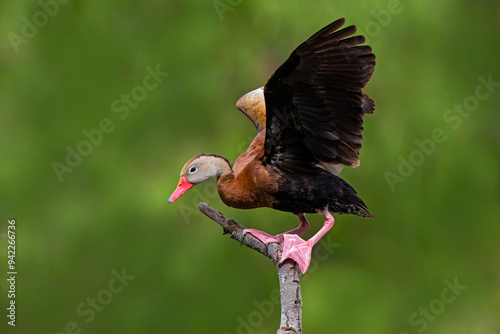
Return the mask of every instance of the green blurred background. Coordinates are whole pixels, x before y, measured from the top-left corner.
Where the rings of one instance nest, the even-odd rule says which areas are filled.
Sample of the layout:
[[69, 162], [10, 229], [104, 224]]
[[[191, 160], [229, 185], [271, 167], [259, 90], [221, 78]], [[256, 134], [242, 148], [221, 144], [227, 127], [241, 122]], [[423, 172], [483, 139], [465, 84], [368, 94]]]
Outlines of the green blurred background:
[[[319, 257], [302, 283], [304, 333], [482, 333], [500, 333], [500, 230], [499, 225], [500, 205], [500, 85], [484, 86], [478, 77], [500, 83], [500, 5], [498, 1], [416, 1], [404, 0], [287, 2], [270, 0], [166, 1], [72, 1], [45, 9], [55, 15], [44, 14], [38, 1], [5, 1], [0, 4], [0, 243], [1, 333], [230, 333], [274, 333], [279, 325], [279, 308], [270, 297], [279, 284], [271, 261], [223, 236], [220, 227], [197, 212], [196, 204], [203, 200], [244, 225], [277, 234], [298, 225], [294, 216], [268, 209], [241, 211], [226, 207], [214, 193], [215, 181], [196, 187], [171, 206], [166, 204], [185, 161], [198, 152], [220, 153], [233, 162], [255, 133], [251, 123], [233, 107], [239, 96], [262, 85], [294, 48], [322, 27], [342, 16], [357, 26], [377, 55], [377, 67], [365, 91], [376, 101], [376, 114], [365, 117], [365, 136], [359, 169], [345, 168], [341, 176], [354, 186], [377, 218], [373, 222], [352, 216], [339, 216], [328, 236], [334, 252]], [[17, 319], [15, 328], [6, 325], [7, 219], [17, 220]], [[113, 130], [59, 180], [53, 168], [54, 161], [65, 165], [68, 146], [74, 150], [86, 138], [82, 132], [97, 129], [102, 119], [110, 119]], [[169, 73], [155, 88], [147, 91], [141, 88], [149, 69]], [[120, 284], [112, 278], [123, 269], [134, 278], [115, 294]], [[320, 228], [323, 217], [311, 214], [309, 237]], [[119, 99], [132, 93], [141, 98], [130, 108]], [[430, 142], [434, 129], [441, 129], [445, 140]], [[98, 298], [94, 316], [86, 302]], [[37, 32], [30, 31], [26, 22], [38, 22]], [[446, 286], [455, 282], [461, 286], [455, 293]], [[465, 112], [458, 114], [452, 108], [464, 104]], [[415, 142], [427, 143], [425, 154]]]

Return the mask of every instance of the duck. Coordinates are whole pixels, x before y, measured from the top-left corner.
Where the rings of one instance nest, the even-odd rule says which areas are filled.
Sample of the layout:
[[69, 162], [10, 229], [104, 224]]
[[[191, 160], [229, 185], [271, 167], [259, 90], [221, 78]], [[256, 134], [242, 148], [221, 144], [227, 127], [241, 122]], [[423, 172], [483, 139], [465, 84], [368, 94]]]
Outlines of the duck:
[[[301, 271], [304, 275], [310, 265], [312, 248], [334, 225], [333, 215], [352, 214], [367, 218], [375, 218], [352, 186], [338, 176], [344, 166], [358, 167], [363, 131], [363, 119], [365, 114], [372, 114], [375, 109], [375, 102], [362, 91], [370, 79], [375, 68], [375, 56], [362, 35], [353, 36], [357, 30], [354, 25], [343, 28], [346, 19], [340, 18], [317, 32], [295, 49], [286, 60], [270, 77], [264, 86], [245, 94], [237, 101], [236, 106], [255, 126], [257, 133], [247, 150], [237, 158], [233, 165], [224, 157], [218, 154], [202, 153], [196, 155], [186, 162], [181, 171], [178, 184], [168, 201], [170, 205], [194, 186], [216, 177], [218, 193], [223, 203], [231, 207], [240, 209], [269, 208], [294, 214], [298, 217], [299, 227], [275, 236], [255, 229], [245, 229], [243, 233], [250, 234], [265, 244], [282, 243], [283, 249], [280, 264], [289, 258], [298, 264]], [[310, 226], [305, 214], [319, 213], [325, 217], [323, 225], [310, 239], [305, 240], [300, 237]]]

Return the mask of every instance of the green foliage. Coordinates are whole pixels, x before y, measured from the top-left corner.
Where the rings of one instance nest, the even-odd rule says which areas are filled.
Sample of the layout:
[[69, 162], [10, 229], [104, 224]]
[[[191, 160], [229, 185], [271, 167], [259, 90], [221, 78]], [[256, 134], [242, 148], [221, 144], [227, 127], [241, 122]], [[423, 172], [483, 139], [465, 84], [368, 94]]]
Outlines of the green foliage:
[[[264, 84], [274, 69], [284, 61], [292, 49], [322, 27], [342, 16], [360, 28], [377, 56], [377, 67], [366, 91], [376, 102], [376, 114], [365, 117], [365, 136], [359, 169], [345, 168], [341, 175], [354, 186], [377, 218], [373, 221], [340, 215], [328, 237], [338, 245], [303, 281], [304, 333], [497, 333], [500, 329], [499, 247], [500, 85], [486, 87], [479, 77], [500, 83], [498, 3], [494, 1], [411, 1], [407, 0], [287, 2], [267, 1], [69, 1], [65, 4], [41, 0], [59, 6], [45, 9], [46, 24], [39, 1], [0, 3], [0, 125], [0, 233], [6, 233], [7, 219], [17, 220], [17, 329], [6, 325], [5, 279], [0, 280], [2, 299], [2, 327], [17, 333], [60, 333], [72, 320], [85, 333], [273, 333], [280, 323], [278, 305], [269, 314], [254, 305], [269, 299], [278, 282], [270, 261], [222, 236], [219, 227], [197, 212], [196, 203], [203, 200], [244, 225], [277, 234], [298, 225], [294, 216], [267, 209], [241, 211], [225, 207], [215, 193], [214, 182], [196, 187], [170, 206], [166, 202], [176, 185], [180, 169], [187, 159], [199, 152], [220, 153], [233, 162], [255, 132], [250, 122], [233, 107], [239, 96]], [[134, 278], [91, 319], [87, 298], [106, 298], [112, 277], [123, 268]], [[447, 283], [456, 279], [467, 288], [452, 302], [439, 303]], [[0, 266], [5, 273], [7, 240], [0, 234]], [[322, 216], [311, 216], [311, 235], [321, 227]], [[67, 165], [68, 149], [90, 153], [86, 156], [69, 158], [73, 167]], [[439, 141], [433, 138], [434, 129], [442, 129]], [[151, 71], [165, 72], [156, 82]], [[85, 131], [96, 144], [86, 145]], [[39, 25], [31, 32], [26, 22]], [[423, 315], [422, 307], [430, 309], [430, 316]], [[464, 105], [461, 114], [455, 105]]]

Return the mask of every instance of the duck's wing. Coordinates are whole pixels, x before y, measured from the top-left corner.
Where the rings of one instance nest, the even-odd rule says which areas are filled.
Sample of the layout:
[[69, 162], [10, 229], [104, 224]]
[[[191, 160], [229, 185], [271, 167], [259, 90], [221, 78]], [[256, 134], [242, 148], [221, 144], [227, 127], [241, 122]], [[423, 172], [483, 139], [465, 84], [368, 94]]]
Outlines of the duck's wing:
[[320, 165], [336, 175], [342, 165], [355, 167], [359, 165], [359, 153], [361, 146], [363, 127], [363, 115], [374, 111], [374, 101], [361, 91], [369, 80], [374, 70], [375, 58], [370, 46], [360, 46], [365, 40], [363, 36], [348, 37], [356, 33], [356, 26], [351, 26], [337, 30], [344, 25], [345, 19], [339, 19], [322, 29], [294, 50], [289, 57], [273, 74], [264, 87], [266, 118], [266, 133], [264, 163], [278, 165], [282, 168], [294, 170], [305, 169], [312, 165]]
[[266, 108], [264, 100], [264, 87], [261, 87], [244, 95], [237, 101], [236, 106], [242, 112], [252, 121], [256, 128], [258, 132], [263, 131], [266, 127]]

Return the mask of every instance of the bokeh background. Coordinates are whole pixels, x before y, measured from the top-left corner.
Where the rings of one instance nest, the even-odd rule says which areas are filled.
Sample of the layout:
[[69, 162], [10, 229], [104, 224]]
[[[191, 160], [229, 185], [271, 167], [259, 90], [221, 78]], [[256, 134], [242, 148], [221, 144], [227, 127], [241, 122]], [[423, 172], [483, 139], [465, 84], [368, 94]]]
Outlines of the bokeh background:
[[[279, 283], [271, 261], [223, 236], [220, 227], [198, 212], [195, 205], [202, 200], [244, 225], [278, 234], [298, 224], [294, 216], [268, 209], [244, 211], [227, 208], [215, 193], [215, 181], [196, 187], [171, 206], [166, 202], [176, 185], [181, 166], [198, 152], [220, 153], [233, 162], [255, 134], [251, 123], [233, 107], [239, 96], [262, 85], [294, 48], [322, 27], [342, 16], [357, 26], [378, 58], [375, 72], [365, 91], [376, 101], [376, 114], [365, 117], [365, 134], [359, 169], [345, 168], [341, 176], [354, 186], [377, 218], [373, 222], [352, 216], [339, 216], [328, 237], [330, 246], [313, 260], [315, 265], [302, 282], [304, 333], [468, 333], [500, 333], [500, 224], [500, 115], [500, 2], [448, 0], [438, 2], [401, 0], [287, 2], [271, 0], [161, 1], [68, 1], [64, 3], [45, 1], [3, 1], [0, 5], [0, 239], [1, 333], [274, 333], [279, 325], [279, 307], [271, 298]], [[7, 219], [16, 219], [17, 315], [16, 327], [6, 326]], [[57, 177], [53, 163], [66, 164], [68, 149], [79, 149], [90, 152]], [[87, 140], [83, 132], [98, 129], [103, 119], [108, 132], [90, 148], [81, 142]], [[150, 71], [163, 72], [156, 87], [145, 90], [143, 80]], [[309, 237], [321, 227], [323, 217], [311, 214]], [[135, 278], [121, 285], [112, 277], [122, 272]], [[438, 141], [432, 139], [434, 130], [441, 134]], [[137, 100], [121, 100], [134, 93]], [[422, 149], [415, 141], [427, 143]], [[492, 82], [487, 87], [480, 78]]]

